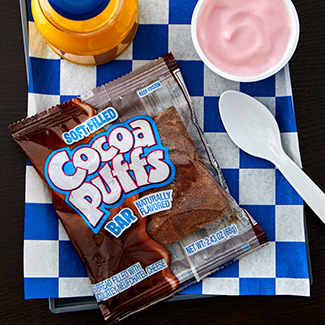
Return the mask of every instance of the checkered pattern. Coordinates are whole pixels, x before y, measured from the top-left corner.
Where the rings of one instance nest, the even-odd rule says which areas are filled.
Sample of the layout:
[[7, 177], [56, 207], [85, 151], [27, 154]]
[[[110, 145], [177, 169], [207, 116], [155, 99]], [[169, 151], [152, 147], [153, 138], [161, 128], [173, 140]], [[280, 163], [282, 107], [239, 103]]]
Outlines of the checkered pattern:
[[[197, 55], [192, 44], [190, 33], [191, 16], [197, 0], [139, 0], [140, 24], [136, 37], [130, 47], [116, 60], [97, 67], [78, 66], [61, 59], [50, 50], [36, 28], [30, 12], [30, 2], [28, 8], [30, 49], [29, 50], [29, 93], [28, 114], [32, 115], [51, 106], [82, 94], [91, 89], [125, 74], [143, 64], [169, 52], [173, 53], [179, 65], [189, 92], [192, 97], [199, 122], [218, 160], [233, 196], [241, 206], [248, 210], [265, 231], [270, 241], [269, 245], [244, 257], [237, 262], [185, 290], [182, 294], [255, 295], [280, 295], [284, 294], [308, 296], [310, 285], [305, 240], [303, 216], [303, 201], [277, 169], [269, 162], [249, 156], [237, 148], [228, 137], [221, 121], [218, 110], [218, 99], [224, 90], [239, 90], [255, 97], [268, 107], [275, 116], [279, 124], [285, 151], [292, 157], [297, 164], [301, 165], [288, 66], [274, 76], [260, 82], [250, 83], [239, 83], [226, 80], [218, 76], [205, 67]], [[84, 269], [56, 216], [45, 186], [38, 177], [28, 161], [26, 171], [26, 202], [24, 256], [25, 298], [66, 297], [92, 295], [91, 286]]]

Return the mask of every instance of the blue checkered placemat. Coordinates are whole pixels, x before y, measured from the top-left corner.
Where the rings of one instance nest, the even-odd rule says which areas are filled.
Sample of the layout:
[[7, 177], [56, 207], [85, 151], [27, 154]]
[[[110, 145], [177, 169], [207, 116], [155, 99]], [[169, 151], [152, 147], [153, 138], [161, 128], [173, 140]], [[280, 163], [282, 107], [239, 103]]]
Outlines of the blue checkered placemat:
[[[178, 63], [193, 101], [200, 124], [222, 169], [232, 195], [243, 208], [247, 209], [265, 231], [270, 241], [269, 245], [246, 256], [221, 271], [216, 273], [181, 293], [185, 294], [254, 295], [294, 295], [309, 296], [310, 288], [305, 237], [303, 201], [277, 169], [271, 163], [249, 156], [234, 145], [228, 136], [222, 124], [218, 109], [219, 96], [226, 90], [239, 90], [255, 97], [268, 107], [275, 116], [279, 124], [284, 148], [297, 164], [301, 165], [296, 124], [293, 105], [289, 70], [288, 66], [275, 75], [261, 82], [249, 83], [239, 83], [226, 80], [211, 72], [198, 57], [192, 44], [190, 30], [191, 16], [197, 0], [139, 0], [140, 22], [137, 34], [132, 44], [120, 57], [109, 63], [95, 67], [78, 66], [61, 59], [48, 47], [34, 24], [30, 9], [30, 0], [27, 4], [29, 31], [29, 82], [28, 115], [32, 115], [42, 110], [75, 97], [125, 74], [143, 64], [172, 51]], [[26, 174], [26, 195], [24, 253], [24, 271], [25, 295], [26, 299], [39, 298], [72, 297], [92, 295], [91, 285], [86, 273], [55, 213], [46, 187], [36, 174], [32, 166], [27, 161]]]

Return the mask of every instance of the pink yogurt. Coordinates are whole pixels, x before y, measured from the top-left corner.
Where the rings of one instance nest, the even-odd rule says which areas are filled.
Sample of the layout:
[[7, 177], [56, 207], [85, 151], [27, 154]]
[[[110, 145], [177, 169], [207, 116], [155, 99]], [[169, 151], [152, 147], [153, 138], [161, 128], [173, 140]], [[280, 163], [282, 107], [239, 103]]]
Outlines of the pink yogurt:
[[292, 28], [289, 13], [286, 6], [282, 0], [207, 0], [202, 6], [198, 14], [196, 31], [199, 44], [203, 53], [210, 62], [220, 70], [228, 74], [244, 77], [256, 76], [270, 69], [280, 61], [286, 51], [291, 35]]

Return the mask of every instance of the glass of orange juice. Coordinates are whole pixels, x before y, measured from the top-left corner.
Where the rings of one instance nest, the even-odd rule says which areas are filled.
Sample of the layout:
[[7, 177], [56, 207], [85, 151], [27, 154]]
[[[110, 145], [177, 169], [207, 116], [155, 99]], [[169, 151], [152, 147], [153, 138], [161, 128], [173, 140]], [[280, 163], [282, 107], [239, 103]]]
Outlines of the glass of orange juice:
[[132, 41], [136, 33], [139, 21], [138, 8], [138, 0], [32, 0], [31, 2], [34, 21], [38, 29], [54, 52], [63, 58], [74, 63], [85, 65], [95, 65], [104, 63], [113, 60], [125, 50]]

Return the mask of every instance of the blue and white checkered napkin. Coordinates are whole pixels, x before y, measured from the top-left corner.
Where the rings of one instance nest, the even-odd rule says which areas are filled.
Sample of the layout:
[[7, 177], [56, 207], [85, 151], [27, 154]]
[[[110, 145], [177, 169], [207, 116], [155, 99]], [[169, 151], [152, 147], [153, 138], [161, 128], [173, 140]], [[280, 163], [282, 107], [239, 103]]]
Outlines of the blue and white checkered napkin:
[[[237, 262], [182, 292], [184, 294], [255, 295], [279, 295], [283, 294], [309, 296], [310, 288], [305, 238], [303, 201], [280, 173], [271, 163], [249, 156], [234, 145], [228, 136], [222, 124], [218, 109], [219, 97], [224, 90], [239, 90], [255, 97], [268, 107], [275, 116], [279, 124], [284, 148], [297, 164], [301, 165], [288, 65], [274, 76], [260, 82], [252, 83], [240, 83], [228, 81], [211, 72], [198, 57], [192, 44], [190, 30], [191, 15], [197, 0], [139, 0], [140, 24], [136, 37], [130, 47], [120, 57], [109, 63], [95, 67], [78, 66], [61, 59], [48, 47], [34, 24], [28, 2], [29, 38], [29, 91], [28, 114], [32, 115], [42, 110], [75, 97], [125, 74], [143, 64], [172, 51], [179, 65], [195, 107], [199, 121], [221, 167], [233, 197], [256, 219], [266, 233], [270, 241], [269, 245], [244, 257]], [[26, 198], [24, 256], [25, 298], [71, 297], [92, 295], [91, 285], [86, 273], [55, 213], [46, 187], [38, 177], [31, 165], [27, 162], [26, 175]]]

